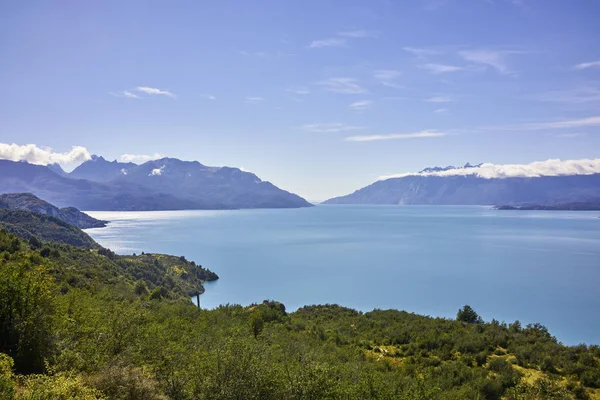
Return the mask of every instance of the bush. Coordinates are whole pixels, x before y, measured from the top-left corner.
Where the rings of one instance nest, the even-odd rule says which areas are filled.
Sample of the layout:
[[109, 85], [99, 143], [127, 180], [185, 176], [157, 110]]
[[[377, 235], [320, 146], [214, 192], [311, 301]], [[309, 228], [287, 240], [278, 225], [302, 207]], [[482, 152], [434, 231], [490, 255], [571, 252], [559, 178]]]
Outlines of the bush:
[[14, 398], [15, 390], [13, 379], [13, 372], [14, 362], [12, 358], [5, 354], [0, 353], [0, 399], [11, 400]]
[[22, 397], [25, 399], [40, 400], [104, 400], [105, 398], [99, 391], [93, 388], [86, 386], [81, 376], [65, 373], [52, 376], [44, 375], [29, 375], [23, 379], [23, 390]]
[[97, 374], [90, 376], [87, 380], [88, 384], [103, 393], [104, 395], [113, 400], [162, 400], [166, 398], [159, 389], [156, 381], [145, 375], [141, 369], [133, 367], [121, 366], [111, 366]]

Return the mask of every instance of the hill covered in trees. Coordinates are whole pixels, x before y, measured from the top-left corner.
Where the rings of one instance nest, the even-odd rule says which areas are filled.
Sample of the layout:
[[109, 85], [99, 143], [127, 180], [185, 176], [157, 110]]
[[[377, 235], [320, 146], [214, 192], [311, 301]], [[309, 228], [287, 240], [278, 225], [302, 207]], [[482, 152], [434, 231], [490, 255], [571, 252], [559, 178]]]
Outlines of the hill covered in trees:
[[4, 229], [12, 233], [21, 238], [35, 242], [39, 245], [44, 242], [52, 242], [68, 244], [76, 247], [93, 248], [99, 248], [99, 246], [91, 237], [81, 230], [54, 216], [29, 211], [5, 209], [0, 209], [0, 228]]
[[44, 244], [39, 247], [0, 231], [0, 399], [400, 399], [573, 399], [600, 398], [600, 349], [596, 346], [561, 346], [542, 325], [536, 324], [485, 322], [469, 306], [460, 310], [456, 320], [426, 317], [395, 310], [376, 310], [365, 313], [335, 305], [308, 306], [288, 314], [283, 304], [270, 301], [249, 306], [225, 305], [213, 310], [198, 310], [189, 299], [189, 291], [216, 276], [179, 257], [150, 254], [120, 257], [105, 249], [91, 250], [60, 244]]
[[73, 207], [59, 208], [41, 199], [30, 193], [7, 193], [0, 196], [0, 209], [4, 209], [19, 210], [35, 212], [55, 217], [69, 224], [81, 229], [106, 227], [106, 221], [102, 221], [94, 218], [84, 213]]

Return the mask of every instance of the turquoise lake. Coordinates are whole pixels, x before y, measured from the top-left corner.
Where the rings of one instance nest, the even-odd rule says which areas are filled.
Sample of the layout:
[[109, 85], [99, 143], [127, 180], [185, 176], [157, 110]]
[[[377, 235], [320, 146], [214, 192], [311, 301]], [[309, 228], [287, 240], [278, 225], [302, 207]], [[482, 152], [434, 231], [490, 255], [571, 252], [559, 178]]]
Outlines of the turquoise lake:
[[541, 322], [564, 344], [600, 344], [600, 212], [524, 211], [498, 211], [482, 206], [318, 206], [313, 208], [272, 210], [124, 212], [89, 212], [92, 216], [111, 221], [108, 227], [86, 231], [101, 244], [121, 254], [153, 252], [181, 255], [216, 272], [220, 277], [219, 281], [206, 284], [206, 292], [201, 297], [202, 308], [210, 308], [229, 303], [248, 304], [268, 299], [282, 301], [290, 311], [309, 304], [336, 303], [364, 311], [393, 308], [427, 315], [454, 318], [459, 307], [469, 303], [486, 321], [493, 319], [509, 322], [519, 319], [522, 324]]

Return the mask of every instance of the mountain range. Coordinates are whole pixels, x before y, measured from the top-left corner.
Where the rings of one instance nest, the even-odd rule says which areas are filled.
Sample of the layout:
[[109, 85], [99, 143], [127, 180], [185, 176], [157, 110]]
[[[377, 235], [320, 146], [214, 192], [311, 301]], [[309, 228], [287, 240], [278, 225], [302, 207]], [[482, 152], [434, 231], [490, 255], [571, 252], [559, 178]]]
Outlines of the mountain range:
[[230, 167], [208, 167], [196, 161], [190, 162], [171, 158], [149, 161], [140, 165], [132, 163], [110, 162], [99, 156], [94, 156], [69, 173], [65, 172], [57, 163], [47, 166], [35, 165], [24, 162], [0, 160], [0, 193], [15, 192], [29, 192], [60, 207], [70, 205], [87, 210], [129, 210], [133, 211], [154, 210], [267, 208], [291, 208], [312, 206], [306, 200], [292, 193], [280, 189], [269, 182], [263, 181], [254, 174]]
[[543, 205], [547, 204], [594, 201], [600, 199], [600, 174], [551, 176], [527, 177], [483, 177], [477, 174], [476, 170], [482, 164], [472, 165], [468, 163], [461, 168], [451, 166], [426, 168], [418, 173], [378, 181], [347, 195], [326, 200], [323, 204], [369, 204], [392, 205], [414, 204], [449, 205], [510, 205], [533, 204]]

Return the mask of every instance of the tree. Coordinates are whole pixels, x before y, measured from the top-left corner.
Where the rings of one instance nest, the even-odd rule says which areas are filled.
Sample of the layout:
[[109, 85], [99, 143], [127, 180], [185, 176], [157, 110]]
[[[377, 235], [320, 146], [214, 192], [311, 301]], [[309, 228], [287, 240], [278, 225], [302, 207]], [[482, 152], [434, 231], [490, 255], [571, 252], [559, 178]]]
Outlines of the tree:
[[41, 372], [44, 368], [44, 360], [52, 350], [52, 334], [54, 313], [55, 309], [54, 300], [55, 287], [52, 279], [47, 270], [42, 267], [29, 269], [24, 263], [10, 263], [0, 268], [0, 351], [7, 354], [14, 359], [16, 370], [24, 373]]
[[261, 311], [255, 310], [252, 314], [250, 318], [250, 326], [255, 338], [259, 335], [262, 330], [264, 326], [264, 322]]
[[457, 316], [456, 320], [460, 321], [473, 324], [478, 323], [483, 323], [483, 321], [481, 317], [473, 310], [473, 308], [466, 304], [463, 308], [458, 310]]

